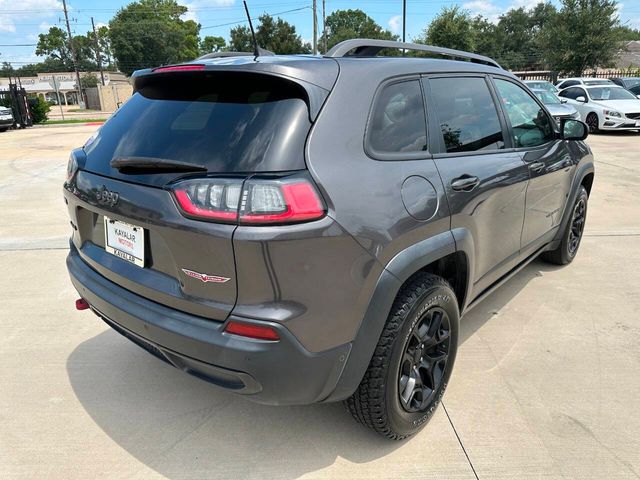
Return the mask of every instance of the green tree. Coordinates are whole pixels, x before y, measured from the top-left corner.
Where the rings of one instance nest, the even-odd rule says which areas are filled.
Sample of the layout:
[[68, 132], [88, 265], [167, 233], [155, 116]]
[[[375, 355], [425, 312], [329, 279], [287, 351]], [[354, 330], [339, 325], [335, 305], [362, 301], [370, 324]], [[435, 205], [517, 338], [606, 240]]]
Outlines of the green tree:
[[[260, 47], [278, 54], [290, 54], [311, 53], [311, 46], [307, 43], [303, 43], [302, 38], [297, 34], [294, 26], [280, 18], [275, 19], [267, 14], [259, 16], [259, 24], [256, 29], [256, 39]], [[252, 37], [249, 27], [245, 26], [238, 26], [230, 30], [230, 43], [229, 48], [232, 51], [245, 52], [251, 52], [254, 50]]]
[[616, 30], [618, 37], [620, 41], [636, 41], [640, 40], [640, 29], [634, 29], [628, 26], [619, 26]]
[[86, 73], [81, 76], [80, 80], [81, 86], [82, 89], [96, 87], [98, 84], [98, 80], [97, 76], [93, 73]]
[[47, 33], [40, 34], [35, 53], [39, 56], [44, 56], [59, 68], [70, 71], [74, 69], [71, 45], [75, 47], [76, 58], [79, 70], [90, 70], [96, 68], [94, 46], [92, 36], [86, 36], [80, 35], [74, 36], [71, 43], [68, 39], [67, 33], [63, 30], [57, 27], [51, 27]]
[[[345, 40], [356, 38], [361, 38], [391, 40], [398, 40], [398, 36], [383, 28], [361, 10], [357, 9], [349, 9], [347, 10], [337, 10], [330, 14], [326, 19], [326, 26], [327, 34], [326, 43], [328, 49]], [[324, 35], [320, 38], [319, 45], [324, 45], [325, 40]]]
[[226, 49], [226, 42], [224, 38], [219, 36], [205, 36], [200, 43], [200, 53], [204, 54], [223, 51]]
[[474, 22], [468, 11], [462, 9], [456, 6], [450, 8], [444, 7], [438, 15], [423, 32], [422, 36], [414, 40], [420, 43], [425, 43], [441, 47], [449, 48], [467, 51], [474, 51], [476, 46], [476, 33], [474, 27]]
[[549, 22], [545, 24], [540, 33], [540, 43], [546, 64], [550, 69], [573, 75], [581, 75], [585, 70], [603, 66], [609, 66], [613, 61], [619, 49], [617, 28], [621, 26], [616, 11], [617, 3], [613, 0], [562, 0], [562, 9]]
[[199, 35], [200, 25], [190, 20], [182, 20], [181, 16], [187, 12], [187, 8], [179, 4], [174, 0], [140, 0], [120, 9], [109, 23], [109, 34], [113, 55], [121, 71], [128, 75], [139, 69], [180, 62], [193, 59], [199, 55]]

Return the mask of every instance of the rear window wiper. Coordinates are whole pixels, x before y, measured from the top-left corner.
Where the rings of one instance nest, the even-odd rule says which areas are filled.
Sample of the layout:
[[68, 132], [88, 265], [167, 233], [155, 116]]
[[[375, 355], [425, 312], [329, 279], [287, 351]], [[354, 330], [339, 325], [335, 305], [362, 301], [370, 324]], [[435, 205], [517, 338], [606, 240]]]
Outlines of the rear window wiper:
[[117, 157], [112, 160], [110, 164], [112, 168], [116, 169], [122, 173], [151, 173], [155, 172], [162, 173], [193, 172], [207, 171], [207, 168], [202, 165], [198, 164], [168, 159], [149, 157]]

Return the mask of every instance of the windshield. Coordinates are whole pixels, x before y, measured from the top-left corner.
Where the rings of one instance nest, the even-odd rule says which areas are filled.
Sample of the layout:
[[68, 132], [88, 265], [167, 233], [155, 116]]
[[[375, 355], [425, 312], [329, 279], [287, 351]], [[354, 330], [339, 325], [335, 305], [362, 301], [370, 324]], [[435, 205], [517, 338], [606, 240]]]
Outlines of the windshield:
[[589, 89], [589, 94], [593, 100], [597, 101], [618, 100], [623, 100], [636, 99], [636, 97], [628, 91], [621, 87], [600, 87]]
[[539, 89], [544, 90], [550, 92], [556, 92], [557, 90], [551, 83], [544, 81], [540, 81], [538, 82], [526, 82], [527, 85], [532, 89]]
[[546, 105], [559, 104], [562, 102], [552, 93], [548, 92], [547, 92], [538, 91], [533, 93]]

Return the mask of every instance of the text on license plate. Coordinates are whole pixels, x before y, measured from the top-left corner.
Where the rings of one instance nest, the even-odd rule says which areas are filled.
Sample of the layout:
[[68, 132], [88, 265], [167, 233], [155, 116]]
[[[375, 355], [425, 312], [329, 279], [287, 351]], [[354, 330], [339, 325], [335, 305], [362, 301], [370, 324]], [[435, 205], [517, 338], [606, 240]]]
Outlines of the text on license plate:
[[144, 268], [144, 228], [117, 220], [111, 219], [105, 216], [104, 218], [105, 236], [105, 250], [109, 253]]

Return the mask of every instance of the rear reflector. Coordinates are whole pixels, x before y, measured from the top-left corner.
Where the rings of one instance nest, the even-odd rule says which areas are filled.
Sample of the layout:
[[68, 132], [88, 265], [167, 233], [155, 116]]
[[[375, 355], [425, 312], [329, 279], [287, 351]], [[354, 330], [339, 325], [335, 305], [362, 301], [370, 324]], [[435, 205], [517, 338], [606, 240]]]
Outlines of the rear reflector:
[[195, 71], [204, 70], [205, 66], [201, 64], [190, 64], [188, 65], [180, 65], [161, 67], [155, 68], [152, 72], [157, 73], [175, 71]]
[[90, 308], [89, 304], [84, 299], [80, 298], [75, 301], [75, 305], [77, 310], [85, 310]]
[[275, 329], [269, 326], [257, 325], [234, 321], [229, 321], [224, 332], [245, 337], [262, 340], [276, 341], [280, 339], [279, 335]]

